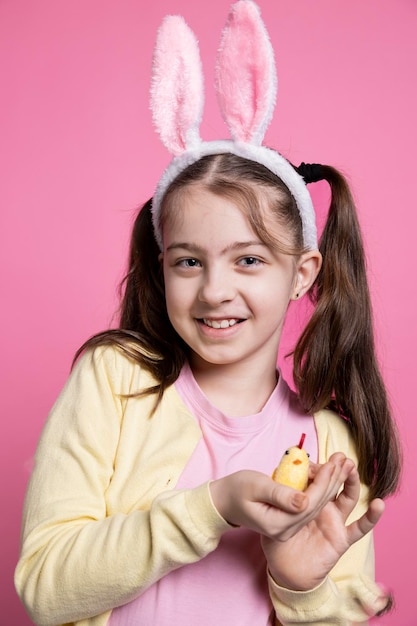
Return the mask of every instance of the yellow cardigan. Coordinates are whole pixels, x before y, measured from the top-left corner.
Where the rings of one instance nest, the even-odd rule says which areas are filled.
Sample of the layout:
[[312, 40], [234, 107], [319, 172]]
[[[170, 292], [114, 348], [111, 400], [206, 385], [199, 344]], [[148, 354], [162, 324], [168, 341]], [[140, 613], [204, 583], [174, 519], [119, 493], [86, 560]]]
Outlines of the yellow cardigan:
[[[175, 490], [176, 483], [202, 435], [196, 421], [172, 386], [168, 388], [155, 414], [149, 419], [154, 397], [130, 398], [123, 397], [153, 384], [151, 375], [113, 348], [99, 348], [85, 354], [76, 365], [47, 420], [38, 447], [24, 505], [21, 554], [15, 573], [16, 589], [33, 621], [40, 626], [71, 624], [78, 626], [105, 626], [114, 607], [128, 602], [171, 570], [200, 559], [215, 549], [223, 532], [231, 528], [214, 508], [207, 483], [190, 490]], [[281, 624], [347, 625], [356, 622], [363, 622], [380, 592], [373, 582], [373, 542], [371, 533], [354, 545], [342, 558], [329, 577], [316, 589], [306, 592], [295, 592], [281, 588], [269, 581], [271, 598]], [[339, 417], [326, 410], [315, 415], [320, 462], [324, 462], [335, 451], [341, 451], [355, 460], [355, 454], [347, 426]], [[352, 518], [359, 517], [366, 508], [366, 488]]]

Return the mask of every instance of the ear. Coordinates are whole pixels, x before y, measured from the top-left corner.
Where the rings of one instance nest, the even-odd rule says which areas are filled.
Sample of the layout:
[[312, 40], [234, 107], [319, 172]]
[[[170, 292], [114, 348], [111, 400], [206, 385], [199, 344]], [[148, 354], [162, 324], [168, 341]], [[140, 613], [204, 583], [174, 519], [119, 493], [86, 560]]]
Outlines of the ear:
[[273, 49], [257, 5], [249, 0], [240, 0], [232, 5], [222, 36], [217, 56], [216, 73], [216, 89], [220, 109], [234, 141], [261, 145], [267, 128], [271, 120], [275, 104], [277, 89], [277, 79]]
[[155, 126], [165, 147], [174, 155], [179, 155], [188, 149], [201, 142], [199, 131], [204, 101], [203, 76], [198, 43], [194, 34], [182, 17], [169, 15], [165, 17], [158, 31], [153, 57], [151, 95], [151, 108]]
[[320, 270], [322, 263], [322, 258], [321, 253], [317, 250], [311, 250], [301, 255], [296, 264], [296, 274], [291, 299], [296, 300], [308, 292], [308, 291], [313, 284]]

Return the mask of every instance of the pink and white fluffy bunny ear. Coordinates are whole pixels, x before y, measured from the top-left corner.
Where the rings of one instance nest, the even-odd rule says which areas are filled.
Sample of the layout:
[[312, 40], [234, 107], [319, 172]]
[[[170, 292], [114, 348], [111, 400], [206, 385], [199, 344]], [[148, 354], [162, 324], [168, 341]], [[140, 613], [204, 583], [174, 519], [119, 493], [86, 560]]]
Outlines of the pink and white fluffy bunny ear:
[[260, 145], [271, 120], [275, 104], [277, 89], [277, 78], [273, 51], [268, 34], [262, 20], [258, 6], [250, 0], [239, 0], [231, 8], [222, 36], [217, 58], [216, 75], [216, 88], [220, 108], [233, 140]]
[[153, 75], [151, 89], [151, 107], [155, 126], [160, 135], [162, 142], [172, 155], [176, 156], [200, 142], [199, 129], [204, 103], [203, 76], [198, 43], [194, 34], [181, 16], [167, 16], [163, 21], [157, 35], [153, 59]]
[[216, 77], [216, 89], [222, 114], [232, 139], [219, 139], [205, 142], [200, 139], [199, 130], [204, 100], [202, 68], [196, 38], [181, 16], [167, 16], [158, 32], [154, 55], [151, 103], [154, 122], [164, 144], [174, 157], [161, 176], [152, 199], [152, 216], [155, 238], [161, 250], [163, 250], [162, 224], [161, 215], [163, 199], [172, 182], [189, 166], [205, 156], [229, 153], [260, 164], [267, 168], [284, 182], [297, 203], [302, 221], [304, 244], [308, 249], [318, 249], [314, 208], [304, 180], [280, 153], [261, 144], [273, 113], [277, 89], [277, 80], [272, 47], [257, 5], [251, 0], [239, 0], [232, 5], [222, 36], [217, 58]]

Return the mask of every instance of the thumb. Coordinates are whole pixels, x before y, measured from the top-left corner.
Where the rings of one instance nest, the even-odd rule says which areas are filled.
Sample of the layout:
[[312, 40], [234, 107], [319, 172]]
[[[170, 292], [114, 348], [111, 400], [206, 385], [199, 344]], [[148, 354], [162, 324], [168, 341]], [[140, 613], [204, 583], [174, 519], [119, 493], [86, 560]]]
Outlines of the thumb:
[[269, 485], [266, 485], [267, 489], [264, 502], [289, 513], [298, 513], [304, 511], [308, 505], [308, 497], [304, 492], [296, 490], [292, 488], [269, 479]]

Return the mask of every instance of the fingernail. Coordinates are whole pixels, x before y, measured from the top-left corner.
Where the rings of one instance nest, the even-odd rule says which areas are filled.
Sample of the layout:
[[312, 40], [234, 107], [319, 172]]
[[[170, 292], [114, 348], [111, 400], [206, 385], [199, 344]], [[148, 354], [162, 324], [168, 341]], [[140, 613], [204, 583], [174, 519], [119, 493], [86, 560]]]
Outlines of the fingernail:
[[381, 592], [381, 595], [388, 596], [390, 595], [390, 591], [388, 587], [383, 583], [378, 582], [376, 583], [379, 588]]
[[300, 509], [301, 509], [304, 504], [305, 500], [305, 496], [303, 493], [299, 492], [300, 493], [295, 493], [292, 497], [292, 503], [295, 508]]

